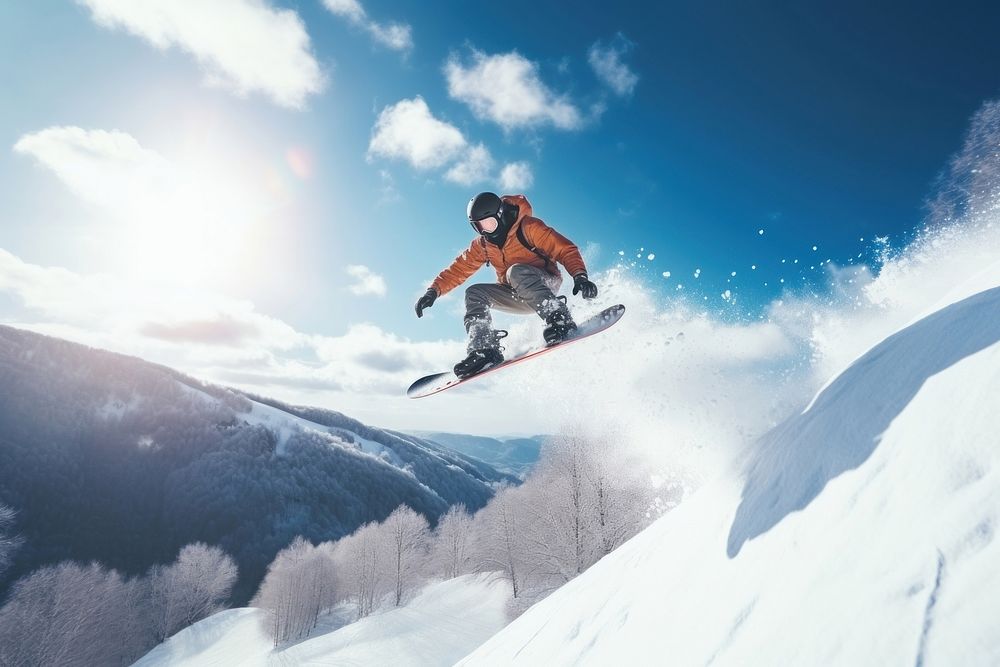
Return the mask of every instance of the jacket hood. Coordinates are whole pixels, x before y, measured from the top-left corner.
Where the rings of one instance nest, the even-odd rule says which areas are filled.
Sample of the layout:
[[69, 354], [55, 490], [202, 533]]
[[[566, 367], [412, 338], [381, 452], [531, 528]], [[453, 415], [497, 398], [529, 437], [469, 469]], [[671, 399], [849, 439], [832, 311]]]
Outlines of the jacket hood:
[[530, 217], [532, 214], [532, 209], [531, 205], [524, 194], [518, 194], [516, 195], [502, 195], [501, 200], [509, 204], [512, 204], [518, 207], [518, 216], [514, 224], [521, 221], [525, 217]]

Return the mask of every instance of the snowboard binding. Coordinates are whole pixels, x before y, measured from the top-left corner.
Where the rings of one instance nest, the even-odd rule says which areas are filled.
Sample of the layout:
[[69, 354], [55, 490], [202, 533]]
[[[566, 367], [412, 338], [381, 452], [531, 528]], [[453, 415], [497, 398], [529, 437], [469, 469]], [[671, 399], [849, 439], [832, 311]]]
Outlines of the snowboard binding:
[[500, 340], [507, 336], [508, 332], [504, 330], [492, 330], [479, 341], [474, 349], [470, 349], [467, 357], [454, 366], [453, 372], [458, 378], [465, 379], [504, 362], [503, 352], [504, 348], [500, 344]]

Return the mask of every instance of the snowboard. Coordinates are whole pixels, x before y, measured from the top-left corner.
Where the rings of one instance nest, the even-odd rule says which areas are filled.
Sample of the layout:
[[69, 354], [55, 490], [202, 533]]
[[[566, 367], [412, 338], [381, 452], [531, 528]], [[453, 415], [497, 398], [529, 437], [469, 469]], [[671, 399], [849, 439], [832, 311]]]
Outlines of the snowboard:
[[604, 310], [579, 324], [574, 335], [560, 342], [528, 349], [505, 359], [502, 363], [465, 378], [458, 378], [452, 371], [440, 372], [425, 376], [414, 382], [407, 391], [408, 398], [421, 398], [435, 394], [460, 385], [472, 380], [519, 363], [601, 332], [612, 326], [622, 318], [626, 306], [619, 304]]

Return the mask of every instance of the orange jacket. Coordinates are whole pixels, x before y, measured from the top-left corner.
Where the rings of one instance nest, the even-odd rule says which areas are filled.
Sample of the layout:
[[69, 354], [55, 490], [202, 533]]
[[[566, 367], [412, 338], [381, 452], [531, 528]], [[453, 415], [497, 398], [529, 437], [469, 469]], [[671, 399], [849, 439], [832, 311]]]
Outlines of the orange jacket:
[[[469, 248], [456, 257], [452, 264], [438, 275], [431, 285], [440, 296], [459, 286], [479, 269], [484, 263], [492, 265], [496, 269], [498, 284], [508, 284], [506, 273], [511, 265], [522, 263], [542, 268], [555, 275], [560, 271], [554, 262], [561, 263], [572, 276], [586, 272], [585, 264], [576, 245], [540, 220], [532, 216], [532, 207], [523, 195], [508, 195], [501, 197], [504, 201], [518, 206], [519, 210], [517, 219], [509, 231], [502, 247], [489, 242], [482, 235], [473, 240]], [[549, 263], [521, 243], [517, 233], [520, 226], [527, 242], [550, 259]]]

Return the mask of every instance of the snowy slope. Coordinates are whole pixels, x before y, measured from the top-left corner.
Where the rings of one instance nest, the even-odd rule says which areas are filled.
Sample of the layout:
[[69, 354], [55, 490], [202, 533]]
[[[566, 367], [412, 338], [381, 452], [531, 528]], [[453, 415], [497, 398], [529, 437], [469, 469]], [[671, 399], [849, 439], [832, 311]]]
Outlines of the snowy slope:
[[975, 286], [986, 291], [956, 290], [936, 311], [882, 341], [829, 382], [806, 409], [763, 437], [742, 469], [702, 488], [681, 506], [569, 584], [535, 606], [465, 659], [467, 665], [545, 664], [810, 665], [1000, 665], [1000, 541], [996, 538], [1000, 512], [1000, 295], [997, 266]]
[[509, 597], [504, 581], [489, 581], [488, 577], [470, 575], [428, 586], [406, 606], [369, 617], [279, 651], [274, 651], [271, 642], [260, 629], [261, 611], [253, 608], [232, 609], [219, 613], [180, 632], [136, 663], [136, 667], [161, 667], [184, 665], [188, 667], [241, 665], [248, 667], [271, 665], [373, 665], [417, 666], [450, 665], [504, 626], [507, 621], [504, 610]]

